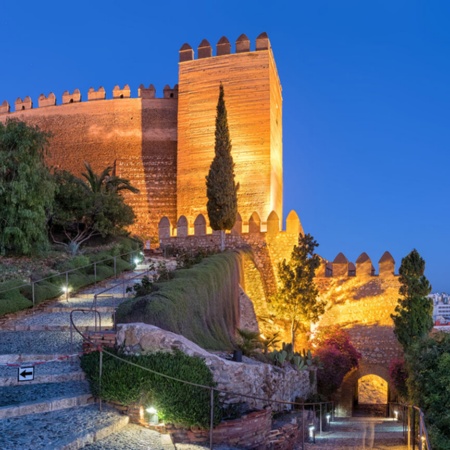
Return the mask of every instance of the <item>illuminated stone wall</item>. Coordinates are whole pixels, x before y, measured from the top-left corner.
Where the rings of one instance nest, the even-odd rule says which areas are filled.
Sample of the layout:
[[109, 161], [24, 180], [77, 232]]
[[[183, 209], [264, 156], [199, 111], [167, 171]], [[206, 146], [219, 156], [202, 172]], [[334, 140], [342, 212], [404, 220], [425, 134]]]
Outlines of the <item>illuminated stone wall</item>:
[[281, 88], [268, 36], [264, 33], [256, 39], [256, 51], [250, 51], [250, 42], [244, 34], [236, 42], [236, 53], [231, 53], [231, 46], [226, 38], [222, 38], [217, 45], [216, 56], [212, 56], [212, 48], [205, 39], [198, 48], [198, 58], [194, 60], [194, 52], [187, 43], [180, 49], [179, 82], [177, 188], [177, 217], [183, 215], [192, 223], [199, 213], [206, 215], [206, 190], [205, 179], [214, 155], [214, 139], [216, 110], [220, 82], [224, 87], [225, 97], [235, 170], [236, 180], [241, 185], [238, 194], [238, 208], [243, 218], [248, 218], [255, 210], [261, 218], [267, 218], [271, 211], [276, 211], [278, 217], [282, 217], [282, 141]]
[[200, 44], [196, 60], [192, 48], [186, 44], [180, 49], [179, 84], [172, 89], [166, 86], [162, 98], [156, 98], [154, 87], [140, 87], [138, 98], [132, 98], [129, 86], [113, 88], [112, 98], [108, 98], [103, 88], [89, 90], [86, 103], [78, 89], [63, 93], [60, 106], [54, 94], [40, 95], [35, 109], [31, 98], [17, 99], [14, 112], [10, 112], [10, 105], [4, 101], [0, 106], [0, 120], [5, 121], [8, 117], [24, 120], [52, 133], [50, 164], [79, 174], [83, 169], [83, 161], [88, 161], [97, 172], [113, 164], [117, 175], [127, 178], [142, 192], [137, 195], [125, 194], [137, 217], [137, 223], [130, 229], [134, 233], [156, 240], [158, 220], [165, 215], [173, 222], [183, 214], [190, 222], [200, 213], [206, 214], [206, 190], [205, 179], [214, 154], [214, 135], [216, 110], [220, 81], [224, 86], [235, 166], [236, 180], [240, 185], [238, 196], [239, 211], [247, 218], [254, 212], [265, 219], [273, 210], [282, 218], [282, 105], [281, 88], [269, 40], [263, 32], [253, 45], [244, 34], [236, 41], [234, 54], [227, 38], [223, 37], [218, 42], [215, 57], [209, 43], [205, 40]]
[[122, 89], [116, 88], [113, 92], [113, 99], [107, 99], [103, 87], [96, 91], [92, 89], [88, 92], [88, 101], [81, 101], [81, 95], [77, 89], [73, 94], [65, 93], [62, 97], [62, 104], [57, 106], [55, 97], [52, 93], [48, 97], [40, 96], [37, 108], [32, 108], [31, 99], [16, 101], [15, 112], [11, 113], [4, 109], [0, 119], [12, 118], [25, 121], [51, 133], [48, 162], [51, 166], [71, 171], [79, 176], [84, 171], [84, 161], [89, 162], [95, 171], [99, 172], [108, 166], [113, 166], [117, 175], [129, 179], [134, 186], [140, 189], [140, 194], [125, 193], [127, 201], [133, 208], [137, 217], [137, 223], [131, 228], [131, 232], [147, 237], [155, 233], [159, 219], [163, 215], [175, 218], [176, 212], [177, 90], [166, 87], [164, 93], [165, 98], [155, 98], [153, 86], [147, 89], [140, 87], [139, 98], [130, 98], [130, 89], [126, 87]]

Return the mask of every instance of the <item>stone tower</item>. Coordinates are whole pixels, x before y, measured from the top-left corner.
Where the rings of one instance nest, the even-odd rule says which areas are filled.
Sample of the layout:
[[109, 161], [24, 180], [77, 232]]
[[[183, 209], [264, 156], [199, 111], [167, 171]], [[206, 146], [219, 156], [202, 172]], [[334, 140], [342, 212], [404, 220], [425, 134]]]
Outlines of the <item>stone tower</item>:
[[195, 218], [200, 214], [206, 215], [206, 190], [205, 179], [214, 155], [214, 140], [216, 109], [220, 82], [224, 88], [235, 170], [236, 180], [240, 185], [238, 193], [238, 208], [245, 226], [253, 212], [257, 212], [264, 221], [273, 210], [282, 218], [282, 102], [281, 87], [270, 43], [266, 33], [262, 33], [256, 40], [256, 48], [252, 52], [249, 39], [243, 34], [236, 40], [236, 53], [231, 53], [231, 45], [225, 36], [217, 42], [215, 57], [208, 41], [203, 40], [198, 47], [197, 60], [191, 46], [185, 44], [180, 48], [178, 116], [177, 189], [177, 217], [184, 215], [188, 220], [189, 226], [193, 227]]

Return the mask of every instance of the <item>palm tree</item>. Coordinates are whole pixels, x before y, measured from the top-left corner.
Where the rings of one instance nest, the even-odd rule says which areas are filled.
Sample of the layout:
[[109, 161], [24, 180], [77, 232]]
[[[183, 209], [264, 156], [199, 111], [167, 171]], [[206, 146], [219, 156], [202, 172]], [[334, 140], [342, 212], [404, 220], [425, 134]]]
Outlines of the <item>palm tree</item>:
[[138, 194], [140, 190], [132, 186], [129, 180], [111, 174], [113, 167], [111, 166], [106, 167], [99, 175], [95, 173], [89, 163], [85, 161], [84, 164], [87, 172], [81, 174], [87, 181], [87, 186], [93, 193], [116, 193], [122, 190], [127, 190]]

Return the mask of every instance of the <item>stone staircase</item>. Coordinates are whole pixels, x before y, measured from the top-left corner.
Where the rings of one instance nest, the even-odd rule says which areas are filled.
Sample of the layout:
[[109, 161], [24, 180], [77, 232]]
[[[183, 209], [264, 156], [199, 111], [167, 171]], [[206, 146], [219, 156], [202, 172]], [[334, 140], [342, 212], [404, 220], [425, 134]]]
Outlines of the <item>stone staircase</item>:
[[[101, 412], [90, 392], [89, 385], [79, 364], [79, 356], [81, 352], [81, 337], [74, 331], [70, 333], [70, 317], [71, 311], [75, 325], [83, 332], [95, 330], [95, 314], [75, 310], [92, 308], [94, 289], [87, 289], [82, 293], [68, 299], [63, 298], [40, 306], [32, 311], [21, 312], [1, 322], [0, 327], [0, 449], [42, 450], [87, 448], [92, 449], [174, 449], [158, 433], [128, 424], [128, 417], [104, 405]], [[123, 284], [99, 297], [97, 309], [101, 316], [101, 330], [111, 329], [113, 325], [113, 313], [115, 308], [123, 299]], [[104, 285], [96, 290], [106, 289]]]

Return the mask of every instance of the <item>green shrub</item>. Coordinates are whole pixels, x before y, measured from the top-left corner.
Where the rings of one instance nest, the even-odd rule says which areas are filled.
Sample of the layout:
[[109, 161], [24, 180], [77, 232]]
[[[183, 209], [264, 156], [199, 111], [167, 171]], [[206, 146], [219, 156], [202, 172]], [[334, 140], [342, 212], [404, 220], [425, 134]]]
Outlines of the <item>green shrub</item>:
[[[103, 352], [103, 373], [101, 381], [101, 393], [99, 389], [99, 355], [97, 351], [83, 356], [81, 360], [81, 366], [86, 373], [94, 395], [107, 401], [111, 401], [124, 405], [138, 403], [147, 406], [153, 406], [157, 409], [159, 418], [168, 423], [178, 424], [189, 427], [194, 426], [205, 428], [209, 427], [210, 413], [210, 393], [209, 389], [191, 386], [181, 382], [175, 381], [130, 365]], [[173, 353], [161, 352], [143, 356], [131, 356], [119, 355], [124, 359], [162, 374], [205, 386], [215, 386], [212, 374], [202, 359], [197, 357], [190, 357], [179, 351]], [[214, 414], [215, 424], [219, 423], [221, 418], [221, 411], [217, 392], [214, 392]], [[118, 351], [107, 351], [118, 355]]]
[[[46, 300], [58, 297], [62, 294], [62, 284], [58, 285], [46, 280], [34, 284], [34, 294], [35, 304], [38, 304]], [[32, 285], [28, 285], [21, 289], [21, 293], [29, 300], [32, 302], [33, 298], [32, 289]]]
[[24, 309], [32, 307], [32, 302], [24, 296], [21, 292], [21, 286], [23, 286], [24, 282], [20, 280], [12, 280], [0, 283], [0, 316], [6, 314], [15, 312]]
[[234, 345], [234, 331], [237, 325], [238, 313], [240, 257], [236, 252], [227, 252], [205, 258], [201, 263], [189, 269], [183, 269], [175, 271], [173, 280], [155, 284], [159, 289], [150, 295], [140, 298], [128, 300], [120, 305], [116, 316], [119, 323], [141, 322], [148, 323], [184, 336], [206, 349], [223, 350], [231, 350]]

